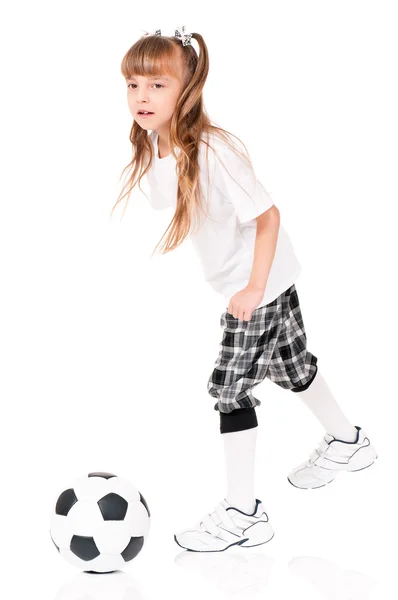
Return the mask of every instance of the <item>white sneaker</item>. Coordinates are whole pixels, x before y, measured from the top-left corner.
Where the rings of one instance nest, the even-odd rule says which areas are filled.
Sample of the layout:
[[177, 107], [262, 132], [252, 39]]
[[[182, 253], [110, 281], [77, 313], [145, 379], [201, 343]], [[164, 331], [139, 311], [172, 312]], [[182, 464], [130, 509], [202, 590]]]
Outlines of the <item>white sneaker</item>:
[[287, 478], [293, 486], [304, 489], [314, 489], [325, 485], [333, 480], [340, 471], [348, 471], [352, 472], [361, 470], [372, 465], [377, 457], [377, 453], [366, 434], [361, 427], [355, 426], [358, 432], [356, 441], [348, 442], [336, 438], [330, 434], [325, 435], [318, 448], [314, 450], [309, 459], [291, 471]]
[[188, 550], [200, 552], [208, 552], [223, 551], [233, 546], [251, 547], [266, 543], [272, 539], [274, 533], [268, 521], [268, 517], [260, 500], [256, 498], [256, 506], [252, 515], [230, 505], [224, 498], [211, 512], [207, 514], [192, 528], [181, 531], [173, 536], [179, 546]]

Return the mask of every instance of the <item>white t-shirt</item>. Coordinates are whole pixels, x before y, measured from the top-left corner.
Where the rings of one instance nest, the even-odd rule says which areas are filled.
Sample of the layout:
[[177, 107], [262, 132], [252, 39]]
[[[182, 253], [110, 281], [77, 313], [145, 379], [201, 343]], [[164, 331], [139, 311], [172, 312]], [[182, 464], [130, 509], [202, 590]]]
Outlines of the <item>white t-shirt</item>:
[[[209, 147], [206, 160], [206, 144], [200, 143], [199, 155], [200, 181], [204, 197], [203, 212], [199, 213], [202, 223], [199, 230], [189, 236], [199, 257], [205, 278], [215, 291], [223, 295], [226, 309], [232, 296], [248, 284], [253, 263], [257, 223], [256, 218], [272, 206], [273, 202], [261, 183], [256, 178], [244, 159], [238, 156], [221, 140], [213, 134], [209, 136], [208, 141], [215, 149], [222, 162]], [[177, 200], [177, 184], [176, 161], [171, 154], [163, 158], [159, 158], [158, 149], [158, 135], [155, 129], [148, 135], [153, 145], [155, 157], [147, 176], [150, 203], [153, 208], [160, 210], [172, 207], [175, 211]], [[263, 297], [257, 308], [271, 302], [293, 284], [301, 272], [301, 266], [296, 256], [289, 236], [280, 222], [276, 250]], [[175, 148], [177, 155], [180, 150]]]

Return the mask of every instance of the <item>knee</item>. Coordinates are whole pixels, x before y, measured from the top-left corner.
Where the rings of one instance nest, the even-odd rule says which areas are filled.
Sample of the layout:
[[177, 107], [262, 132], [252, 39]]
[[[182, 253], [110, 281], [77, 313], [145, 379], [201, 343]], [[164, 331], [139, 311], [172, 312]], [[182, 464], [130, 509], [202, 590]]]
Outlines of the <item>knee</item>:
[[301, 386], [299, 386], [292, 388], [291, 389], [292, 392], [298, 392], [305, 391], [311, 384], [314, 380], [318, 371], [318, 367], [319, 366], [315, 365], [315, 370], [312, 376], [309, 381], [305, 384]]
[[[258, 426], [257, 415], [254, 407], [243, 408], [235, 409], [229, 413], [221, 412], [220, 410], [220, 432], [225, 433], [249, 429]], [[217, 409], [217, 403], [214, 408]]]

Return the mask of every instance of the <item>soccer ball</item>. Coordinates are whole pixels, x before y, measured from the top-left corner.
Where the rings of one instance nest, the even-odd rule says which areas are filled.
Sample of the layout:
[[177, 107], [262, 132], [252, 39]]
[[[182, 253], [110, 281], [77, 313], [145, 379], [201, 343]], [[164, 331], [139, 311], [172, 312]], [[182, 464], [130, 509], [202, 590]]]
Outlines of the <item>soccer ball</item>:
[[110, 473], [94, 472], [79, 478], [69, 487], [62, 492], [54, 504], [51, 517], [50, 536], [59, 553], [69, 562], [87, 572], [102, 573], [123, 569], [141, 550], [148, 536], [150, 524], [150, 512], [147, 504], [141, 493], [127, 480]]

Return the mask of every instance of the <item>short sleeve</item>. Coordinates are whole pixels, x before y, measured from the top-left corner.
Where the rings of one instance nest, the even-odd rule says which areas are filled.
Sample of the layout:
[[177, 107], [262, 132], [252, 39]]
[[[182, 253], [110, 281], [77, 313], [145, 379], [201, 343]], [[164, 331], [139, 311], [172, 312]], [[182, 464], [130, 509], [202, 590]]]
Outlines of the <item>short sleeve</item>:
[[237, 214], [239, 221], [243, 223], [254, 219], [274, 205], [273, 201], [251, 168], [244, 158], [239, 156], [224, 143], [216, 145], [217, 155], [215, 159], [215, 184], [219, 191], [224, 196], [226, 201], [232, 204]]

